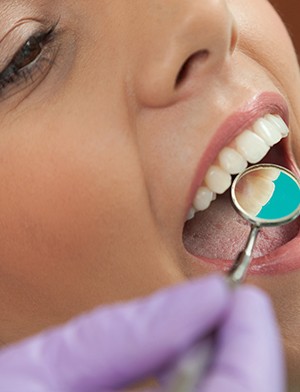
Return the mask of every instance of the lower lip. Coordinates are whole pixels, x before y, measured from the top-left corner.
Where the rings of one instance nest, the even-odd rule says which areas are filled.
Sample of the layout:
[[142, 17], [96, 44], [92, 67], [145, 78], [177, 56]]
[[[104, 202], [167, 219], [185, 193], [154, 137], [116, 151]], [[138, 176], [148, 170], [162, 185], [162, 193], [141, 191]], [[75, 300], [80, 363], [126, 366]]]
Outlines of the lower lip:
[[[248, 274], [251, 275], [274, 275], [288, 273], [300, 269], [300, 231], [296, 237], [284, 245], [267, 255], [253, 259], [249, 267]], [[218, 259], [210, 259], [203, 257], [197, 257], [192, 255], [196, 260], [197, 263], [201, 262], [208, 263], [216, 267], [216, 269], [220, 269], [220, 265], [226, 273], [232, 266], [235, 261]]]

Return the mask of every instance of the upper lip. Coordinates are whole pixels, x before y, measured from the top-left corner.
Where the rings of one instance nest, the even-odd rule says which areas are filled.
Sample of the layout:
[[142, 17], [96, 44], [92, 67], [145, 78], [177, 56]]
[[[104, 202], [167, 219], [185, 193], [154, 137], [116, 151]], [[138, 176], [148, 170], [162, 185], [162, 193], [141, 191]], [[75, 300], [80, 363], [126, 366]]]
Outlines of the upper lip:
[[289, 114], [287, 104], [285, 100], [280, 94], [272, 92], [264, 92], [254, 96], [237, 110], [233, 113], [221, 124], [212, 137], [207, 147], [196, 168], [196, 173], [193, 178], [191, 187], [188, 194], [186, 209], [186, 213], [189, 210], [196, 192], [198, 188], [201, 184], [208, 169], [212, 164], [215, 159], [222, 148], [227, 145], [239, 134], [255, 122], [255, 120], [263, 116], [268, 113], [280, 115], [288, 126], [289, 124]]

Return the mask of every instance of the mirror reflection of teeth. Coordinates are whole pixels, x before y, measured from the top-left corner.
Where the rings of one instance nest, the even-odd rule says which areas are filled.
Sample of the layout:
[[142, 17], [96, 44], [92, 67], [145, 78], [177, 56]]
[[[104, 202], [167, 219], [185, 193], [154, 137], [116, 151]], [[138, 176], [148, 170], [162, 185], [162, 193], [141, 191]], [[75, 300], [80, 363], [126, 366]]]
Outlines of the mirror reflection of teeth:
[[187, 217], [187, 220], [192, 219], [196, 212], [206, 210], [215, 198], [215, 194], [222, 194], [231, 186], [232, 180], [231, 175], [240, 173], [247, 167], [248, 163], [254, 164], [262, 160], [266, 155], [271, 147], [279, 142], [283, 138], [289, 134], [289, 130], [283, 119], [278, 115], [268, 114], [258, 119], [257, 119], [253, 125], [244, 131], [234, 139], [230, 145], [223, 148], [220, 152], [216, 160], [209, 168], [205, 176], [204, 183], [198, 189]]
[[237, 185], [236, 190], [236, 197], [237, 201], [243, 210], [244, 210], [251, 216], [256, 217], [264, 206], [269, 202], [272, 197], [275, 190], [275, 186], [274, 181], [278, 178], [280, 174], [280, 170], [274, 168], [270, 168], [267, 170], [257, 170], [241, 178]]

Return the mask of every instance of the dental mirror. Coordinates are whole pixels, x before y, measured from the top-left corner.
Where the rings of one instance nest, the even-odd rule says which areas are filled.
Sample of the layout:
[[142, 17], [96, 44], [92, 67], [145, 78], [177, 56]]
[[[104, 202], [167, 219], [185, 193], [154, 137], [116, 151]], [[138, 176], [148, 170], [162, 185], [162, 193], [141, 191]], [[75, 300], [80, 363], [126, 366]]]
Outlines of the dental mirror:
[[280, 166], [271, 164], [258, 164], [247, 169], [235, 178], [232, 185], [231, 192], [231, 196], [233, 204], [238, 213], [252, 225], [245, 249], [239, 255], [235, 263], [229, 273], [230, 280], [235, 283], [239, 283], [243, 281], [252, 258], [252, 253], [259, 230], [263, 227], [278, 226], [289, 223], [295, 219], [300, 215], [300, 182], [292, 172]]
[[[293, 173], [286, 169], [280, 166], [271, 164], [257, 164], [247, 169], [236, 177], [232, 185], [231, 192], [231, 196], [233, 204], [238, 213], [251, 224], [251, 230], [244, 250], [240, 253], [228, 275], [228, 281], [231, 286], [241, 283], [245, 279], [248, 268], [252, 259], [252, 253], [259, 230], [263, 227], [284, 225], [296, 219], [300, 214], [300, 183]], [[214, 335], [211, 334], [197, 346], [193, 347], [193, 351], [189, 352], [178, 365], [176, 371], [175, 376], [169, 386], [167, 392], [188, 392], [195, 391], [197, 383], [204, 377], [214, 352]]]

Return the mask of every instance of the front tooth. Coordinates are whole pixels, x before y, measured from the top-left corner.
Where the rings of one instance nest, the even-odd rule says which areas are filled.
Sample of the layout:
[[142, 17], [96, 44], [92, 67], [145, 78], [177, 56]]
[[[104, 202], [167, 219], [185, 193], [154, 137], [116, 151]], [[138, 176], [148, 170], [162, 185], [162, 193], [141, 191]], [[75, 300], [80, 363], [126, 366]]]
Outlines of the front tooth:
[[267, 175], [261, 175], [259, 171], [253, 175], [250, 179], [246, 176], [241, 180], [237, 188], [237, 192], [236, 196], [238, 201], [241, 206], [245, 211], [252, 216], [257, 216], [261, 210], [263, 206], [265, 206], [271, 198], [274, 192], [275, 188], [274, 179], [278, 178], [279, 174], [278, 173], [278, 169], [274, 168], [276, 169], [270, 171]]
[[276, 126], [279, 131], [280, 131], [283, 137], [286, 137], [289, 133], [289, 129], [282, 118], [278, 115], [276, 115], [268, 114], [264, 117], [275, 126]]
[[229, 174], [218, 166], [214, 165], [212, 165], [208, 170], [207, 175], [206, 173], [205, 181], [208, 188], [213, 192], [220, 194], [224, 193], [230, 186], [231, 184], [231, 178], [230, 174]]
[[224, 170], [230, 174], [237, 174], [243, 171], [247, 166], [247, 161], [235, 150], [229, 147], [224, 147], [221, 151], [218, 157], [220, 165]]
[[213, 199], [213, 195], [214, 195], [212, 191], [206, 187], [200, 187], [197, 192], [195, 198], [193, 202], [193, 206], [196, 210], [201, 211], [205, 210], [206, 209], [210, 206], [211, 202]]
[[266, 155], [270, 148], [265, 142], [264, 140], [254, 133], [249, 130], [246, 130], [240, 134], [235, 140], [236, 148], [239, 153], [250, 163], [257, 163]]
[[253, 131], [259, 136], [270, 146], [272, 146], [280, 141], [282, 137], [281, 133], [275, 125], [266, 119], [264, 118], [260, 118], [254, 123], [253, 127]]

